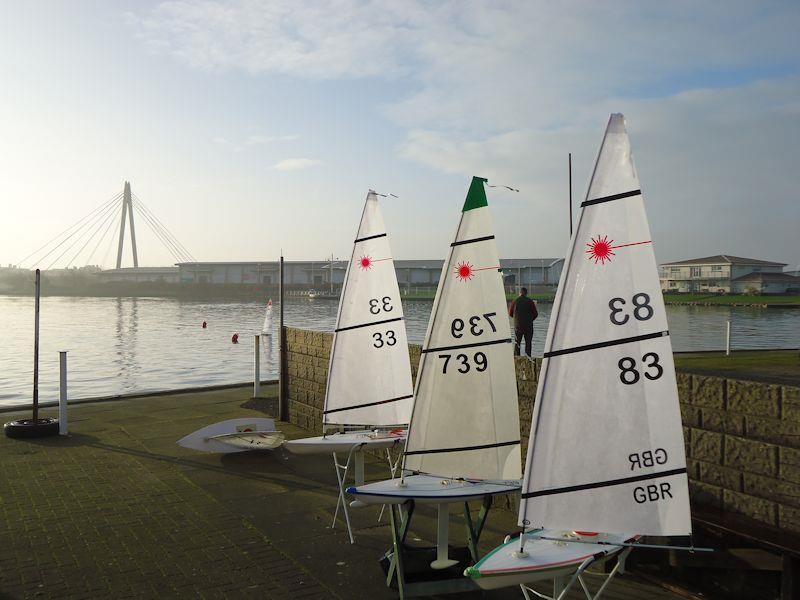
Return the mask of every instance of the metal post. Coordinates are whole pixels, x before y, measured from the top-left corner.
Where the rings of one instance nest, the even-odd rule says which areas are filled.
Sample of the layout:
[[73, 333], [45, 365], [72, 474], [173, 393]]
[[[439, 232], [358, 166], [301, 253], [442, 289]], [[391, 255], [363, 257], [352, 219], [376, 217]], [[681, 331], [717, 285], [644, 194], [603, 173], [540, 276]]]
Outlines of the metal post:
[[333, 265], [334, 257], [333, 252], [331, 256], [330, 267], [330, 293], [332, 297], [334, 294], [334, 288], [333, 275], [334, 269]]
[[38, 418], [38, 390], [39, 368], [39, 341], [40, 319], [40, 269], [36, 269], [35, 274], [35, 319], [34, 342], [34, 361], [33, 384], [33, 412], [32, 417], [35, 422]]
[[726, 356], [729, 356], [731, 352], [731, 321], [727, 319], [726, 324]]
[[67, 351], [59, 351], [60, 377], [59, 415], [59, 435], [68, 435], [67, 408]]
[[568, 167], [569, 189], [569, 224], [570, 238], [572, 237], [573, 231], [573, 225], [572, 202], [572, 166], [571, 153], [569, 153], [568, 158]]
[[260, 336], [255, 334], [254, 339], [254, 376], [253, 397], [259, 397], [260, 393]]
[[279, 389], [278, 416], [279, 420], [284, 421], [288, 420], [288, 416], [286, 392], [287, 383], [286, 380], [286, 350], [284, 320], [284, 258], [281, 254], [279, 266], [279, 301], [280, 305], [279, 322]]

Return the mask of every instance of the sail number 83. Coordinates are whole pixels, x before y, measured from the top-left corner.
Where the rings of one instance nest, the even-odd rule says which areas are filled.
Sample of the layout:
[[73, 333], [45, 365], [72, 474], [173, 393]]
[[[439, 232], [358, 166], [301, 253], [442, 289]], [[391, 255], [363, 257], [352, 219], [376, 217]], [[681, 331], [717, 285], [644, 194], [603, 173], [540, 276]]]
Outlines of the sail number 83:
[[[641, 375], [637, 368], [636, 361], [631, 357], [623, 357], [618, 362], [618, 366], [620, 370], [619, 378], [622, 383], [628, 385], [632, 385], [640, 381]], [[663, 368], [659, 363], [659, 355], [654, 352], [650, 352], [643, 355], [642, 360], [646, 369], [642, 373], [646, 379], [653, 381], [659, 379], [663, 374]]]
[[[654, 310], [650, 303], [650, 296], [645, 293], [636, 293], [631, 300], [634, 307], [632, 314], [635, 320], [642, 321], [648, 320], [654, 315]], [[617, 297], [610, 300], [608, 305], [611, 310], [610, 317], [611, 323], [615, 325], [625, 325], [630, 319], [631, 314], [626, 313], [625, 306], [626, 302], [622, 297]]]

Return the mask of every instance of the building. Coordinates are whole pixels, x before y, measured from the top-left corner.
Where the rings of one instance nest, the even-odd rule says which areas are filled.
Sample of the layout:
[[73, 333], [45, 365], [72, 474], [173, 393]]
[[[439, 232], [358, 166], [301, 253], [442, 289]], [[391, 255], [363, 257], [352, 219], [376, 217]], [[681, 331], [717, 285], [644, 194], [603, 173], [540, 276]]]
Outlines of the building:
[[755, 272], [740, 277], [733, 280], [733, 293], [740, 294], [750, 293], [755, 294], [785, 294], [789, 293], [800, 294], [800, 277], [794, 276], [787, 273], [759, 272]]
[[122, 282], [144, 282], [167, 283], [178, 283], [179, 267], [128, 267], [130, 268], [109, 269], [97, 272], [101, 281], [117, 283]]
[[[258, 262], [198, 262], [178, 263], [178, 281], [183, 284], [245, 284], [276, 285], [279, 280], [279, 262], [274, 261]], [[334, 288], [341, 287], [349, 261], [334, 260], [330, 261], [284, 261], [284, 281], [287, 287], [310, 289], [329, 290], [332, 282]], [[500, 264], [507, 287], [532, 286], [556, 286], [559, 280], [565, 259], [553, 258], [538, 259], [501, 259]], [[405, 289], [433, 287], [438, 284], [444, 260], [396, 260], [394, 263], [400, 287]]]
[[[754, 274], [783, 275], [782, 270], [786, 264], [782, 263], [724, 255], [706, 257], [662, 264], [659, 270], [662, 291], [674, 293], [740, 293], [739, 289], [747, 289], [747, 280], [741, 279]], [[757, 290], [761, 289], [762, 282], [752, 286]], [[769, 283], [776, 283], [768, 277]]]

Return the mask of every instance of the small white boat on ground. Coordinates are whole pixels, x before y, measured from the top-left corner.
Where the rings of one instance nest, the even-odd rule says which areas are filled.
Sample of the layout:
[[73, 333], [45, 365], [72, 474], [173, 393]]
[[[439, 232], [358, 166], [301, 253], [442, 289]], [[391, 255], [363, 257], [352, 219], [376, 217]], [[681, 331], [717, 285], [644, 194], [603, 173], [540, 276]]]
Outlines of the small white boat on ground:
[[[511, 336], [501, 272], [483, 180], [474, 176], [462, 210], [460, 222], [442, 271], [421, 355], [412, 416], [403, 458], [402, 479], [354, 486], [347, 491], [366, 502], [390, 504], [393, 537], [389, 581], [396, 579], [400, 595], [433, 592], [422, 584], [406, 584], [404, 568], [405, 554], [411, 550], [404, 544], [416, 503], [438, 504], [437, 556], [429, 565], [436, 571], [452, 568], [458, 562], [448, 556], [449, 506], [454, 503], [463, 504], [468, 528], [469, 555], [476, 561], [478, 539], [494, 496], [517, 492], [521, 473], [520, 437], [516, 380]], [[456, 572], [448, 583], [450, 591], [465, 591], [475, 587]], [[467, 501], [483, 499], [483, 510], [474, 524]], [[402, 516], [399, 504], [406, 510]]]
[[[519, 584], [526, 598], [542, 595], [526, 586], [534, 581], [553, 580], [554, 599], [560, 600], [579, 582], [589, 599], [598, 598], [614, 576], [624, 570], [624, 560], [641, 535], [690, 536], [691, 526], [684, 444], [672, 350], [648, 222], [623, 116], [616, 114], [610, 118], [554, 302], [538, 383], [518, 519], [524, 533], [505, 542], [464, 573], [485, 590]], [[600, 588], [592, 596], [582, 576], [586, 569], [615, 557], [619, 560]]]
[[[376, 192], [370, 190], [367, 196], [342, 291], [331, 350], [323, 414], [323, 430], [334, 427], [344, 430], [315, 437], [286, 441], [284, 445], [291, 452], [297, 454], [332, 453], [339, 486], [339, 500], [333, 521], [334, 526], [341, 506], [352, 544], [353, 537], [345, 491], [349, 470], [353, 467], [355, 484], [360, 486], [364, 481], [364, 451], [385, 449], [391, 477], [396, 472], [397, 460], [393, 460], [391, 449], [402, 448], [412, 407], [413, 390], [409, 352], [402, 305], [390, 246]], [[349, 506], [364, 506], [356, 501]], [[344, 461], [339, 460], [340, 455], [347, 456]]]
[[179, 446], [199, 451], [213, 453], [230, 453], [257, 450], [272, 450], [280, 446], [284, 440], [284, 434], [276, 430], [274, 420], [267, 418], [237, 418], [209, 425], [186, 436], [177, 442]]

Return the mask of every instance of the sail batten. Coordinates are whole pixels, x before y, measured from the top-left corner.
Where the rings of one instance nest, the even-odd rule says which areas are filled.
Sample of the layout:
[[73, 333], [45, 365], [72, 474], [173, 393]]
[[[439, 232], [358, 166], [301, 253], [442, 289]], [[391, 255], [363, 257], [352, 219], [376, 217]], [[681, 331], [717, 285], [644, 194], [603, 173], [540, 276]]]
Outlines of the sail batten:
[[446, 477], [489, 480], [519, 480], [521, 467], [517, 394], [510, 330], [504, 289], [492, 224], [482, 178], [474, 177], [470, 186], [456, 233], [443, 266], [422, 351], [415, 393], [415, 400], [403, 462], [403, 470]]
[[376, 194], [370, 190], [367, 197], [345, 276], [330, 355], [323, 419], [325, 424], [380, 426], [406, 425], [409, 421], [413, 398], [413, 391], [404, 315], [390, 246]]
[[622, 115], [612, 115], [601, 145], [558, 288], [546, 339], [529, 441], [518, 523], [524, 527], [607, 532], [633, 532], [655, 535], [688, 535], [691, 531], [685, 453], [671, 343], [643, 197]]

